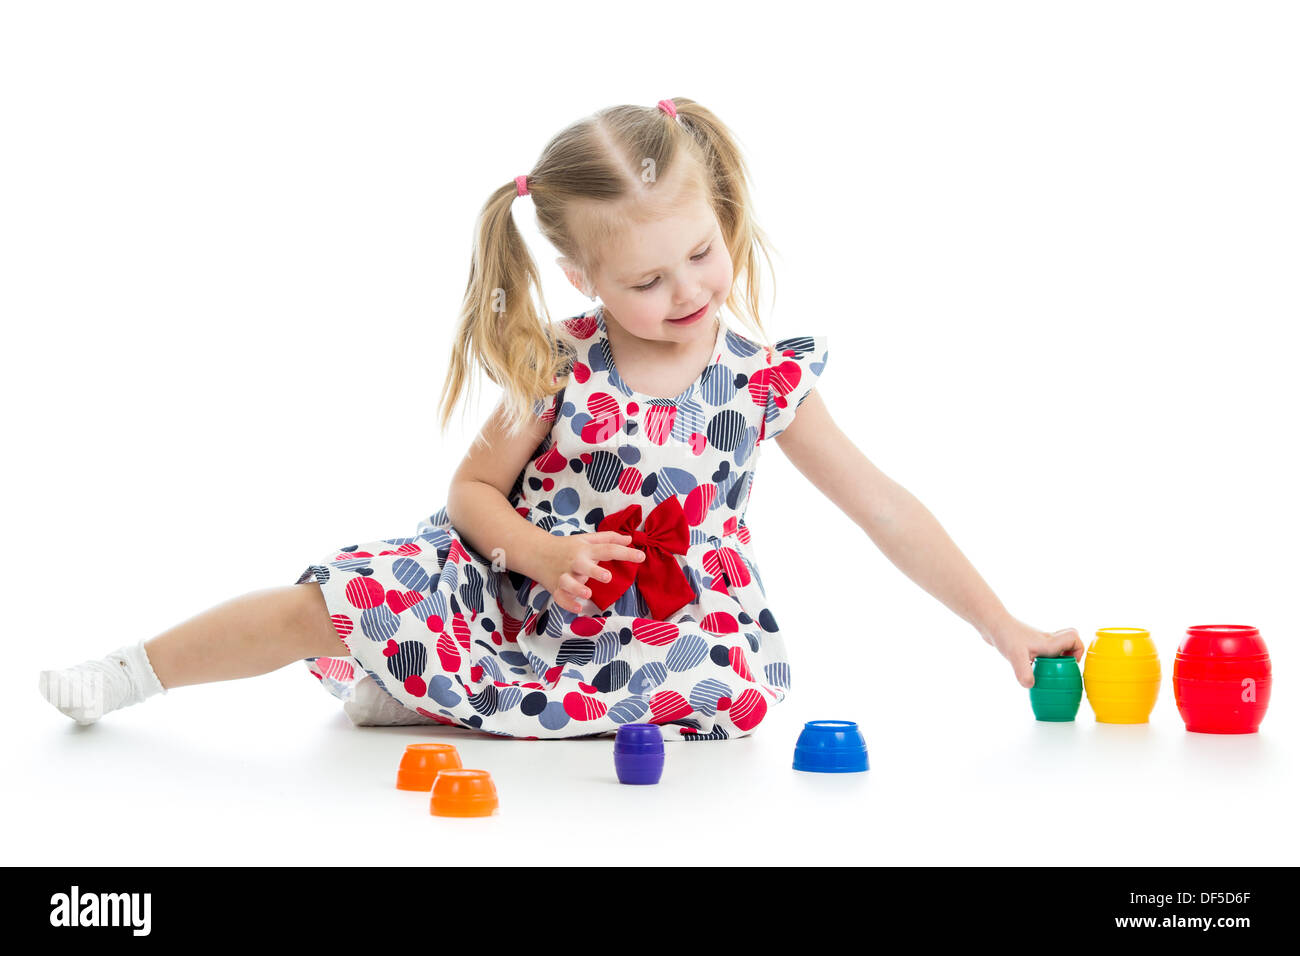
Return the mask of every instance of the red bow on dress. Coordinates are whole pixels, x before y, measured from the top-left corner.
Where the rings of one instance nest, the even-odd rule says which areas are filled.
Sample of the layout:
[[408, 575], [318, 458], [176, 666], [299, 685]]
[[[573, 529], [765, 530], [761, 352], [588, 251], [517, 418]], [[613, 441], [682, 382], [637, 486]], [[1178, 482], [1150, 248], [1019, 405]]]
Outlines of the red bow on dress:
[[597, 531], [611, 531], [632, 536], [631, 546], [646, 553], [645, 561], [615, 559], [599, 562], [599, 567], [609, 570], [613, 577], [607, 582], [588, 577], [586, 585], [591, 591], [591, 600], [604, 611], [635, 582], [656, 620], [663, 620], [695, 599], [695, 593], [673, 554], [686, 554], [689, 544], [689, 530], [685, 514], [677, 497], [673, 496], [665, 499], [649, 513], [643, 529], [638, 529], [642, 510], [638, 503], [603, 518]]

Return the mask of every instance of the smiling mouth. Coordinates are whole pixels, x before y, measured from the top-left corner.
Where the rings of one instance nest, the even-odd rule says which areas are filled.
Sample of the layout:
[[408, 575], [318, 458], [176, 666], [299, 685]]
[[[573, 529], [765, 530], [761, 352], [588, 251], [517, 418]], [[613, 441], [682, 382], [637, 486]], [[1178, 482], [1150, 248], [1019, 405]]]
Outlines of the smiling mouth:
[[695, 311], [685, 316], [670, 320], [670, 321], [679, 322], [699, 317], [703, 311], [707, 308], [707, 302], [706, 305]]

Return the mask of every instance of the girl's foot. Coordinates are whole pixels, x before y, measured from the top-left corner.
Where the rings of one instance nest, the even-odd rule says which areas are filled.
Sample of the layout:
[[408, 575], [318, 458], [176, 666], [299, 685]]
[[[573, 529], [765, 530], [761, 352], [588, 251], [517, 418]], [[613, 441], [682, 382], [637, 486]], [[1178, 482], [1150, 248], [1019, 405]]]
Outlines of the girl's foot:
[[142, 642], [125, 646], [98, 660], [90, 660], [66, 669], [40, 671], [39, 689], [46, 700], [79, 724], [88, 725], [95, 722], [106, 713], [141, 702], [149, 697], [166, 691], [159, 681], [150, 663]]

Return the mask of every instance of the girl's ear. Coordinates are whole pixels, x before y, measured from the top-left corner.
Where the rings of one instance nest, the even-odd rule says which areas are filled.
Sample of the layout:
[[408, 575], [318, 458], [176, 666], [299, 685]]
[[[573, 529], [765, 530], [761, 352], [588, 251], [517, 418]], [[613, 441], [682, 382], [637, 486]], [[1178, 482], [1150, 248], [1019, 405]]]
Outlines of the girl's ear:
[[570, 282], [585, 296], [593, 299], [595, 291], [582, 272], [572, 261], [565, 257], [559, 257], [556, 261]]

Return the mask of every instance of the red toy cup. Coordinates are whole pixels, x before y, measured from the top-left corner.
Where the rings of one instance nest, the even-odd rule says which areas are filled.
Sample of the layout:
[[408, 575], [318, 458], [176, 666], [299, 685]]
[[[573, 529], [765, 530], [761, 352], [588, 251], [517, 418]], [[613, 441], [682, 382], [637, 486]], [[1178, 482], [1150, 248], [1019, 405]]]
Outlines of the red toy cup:
[[1257, 732], [1265, 714], [1271, 693], [1271, 660], [1257, 628], [1243, 625], [1207, 625], [1189, 627], [1175, 657], [1173, 672], [1174, 694], [1177, 708], [1189, 733], [1240, 734]]

